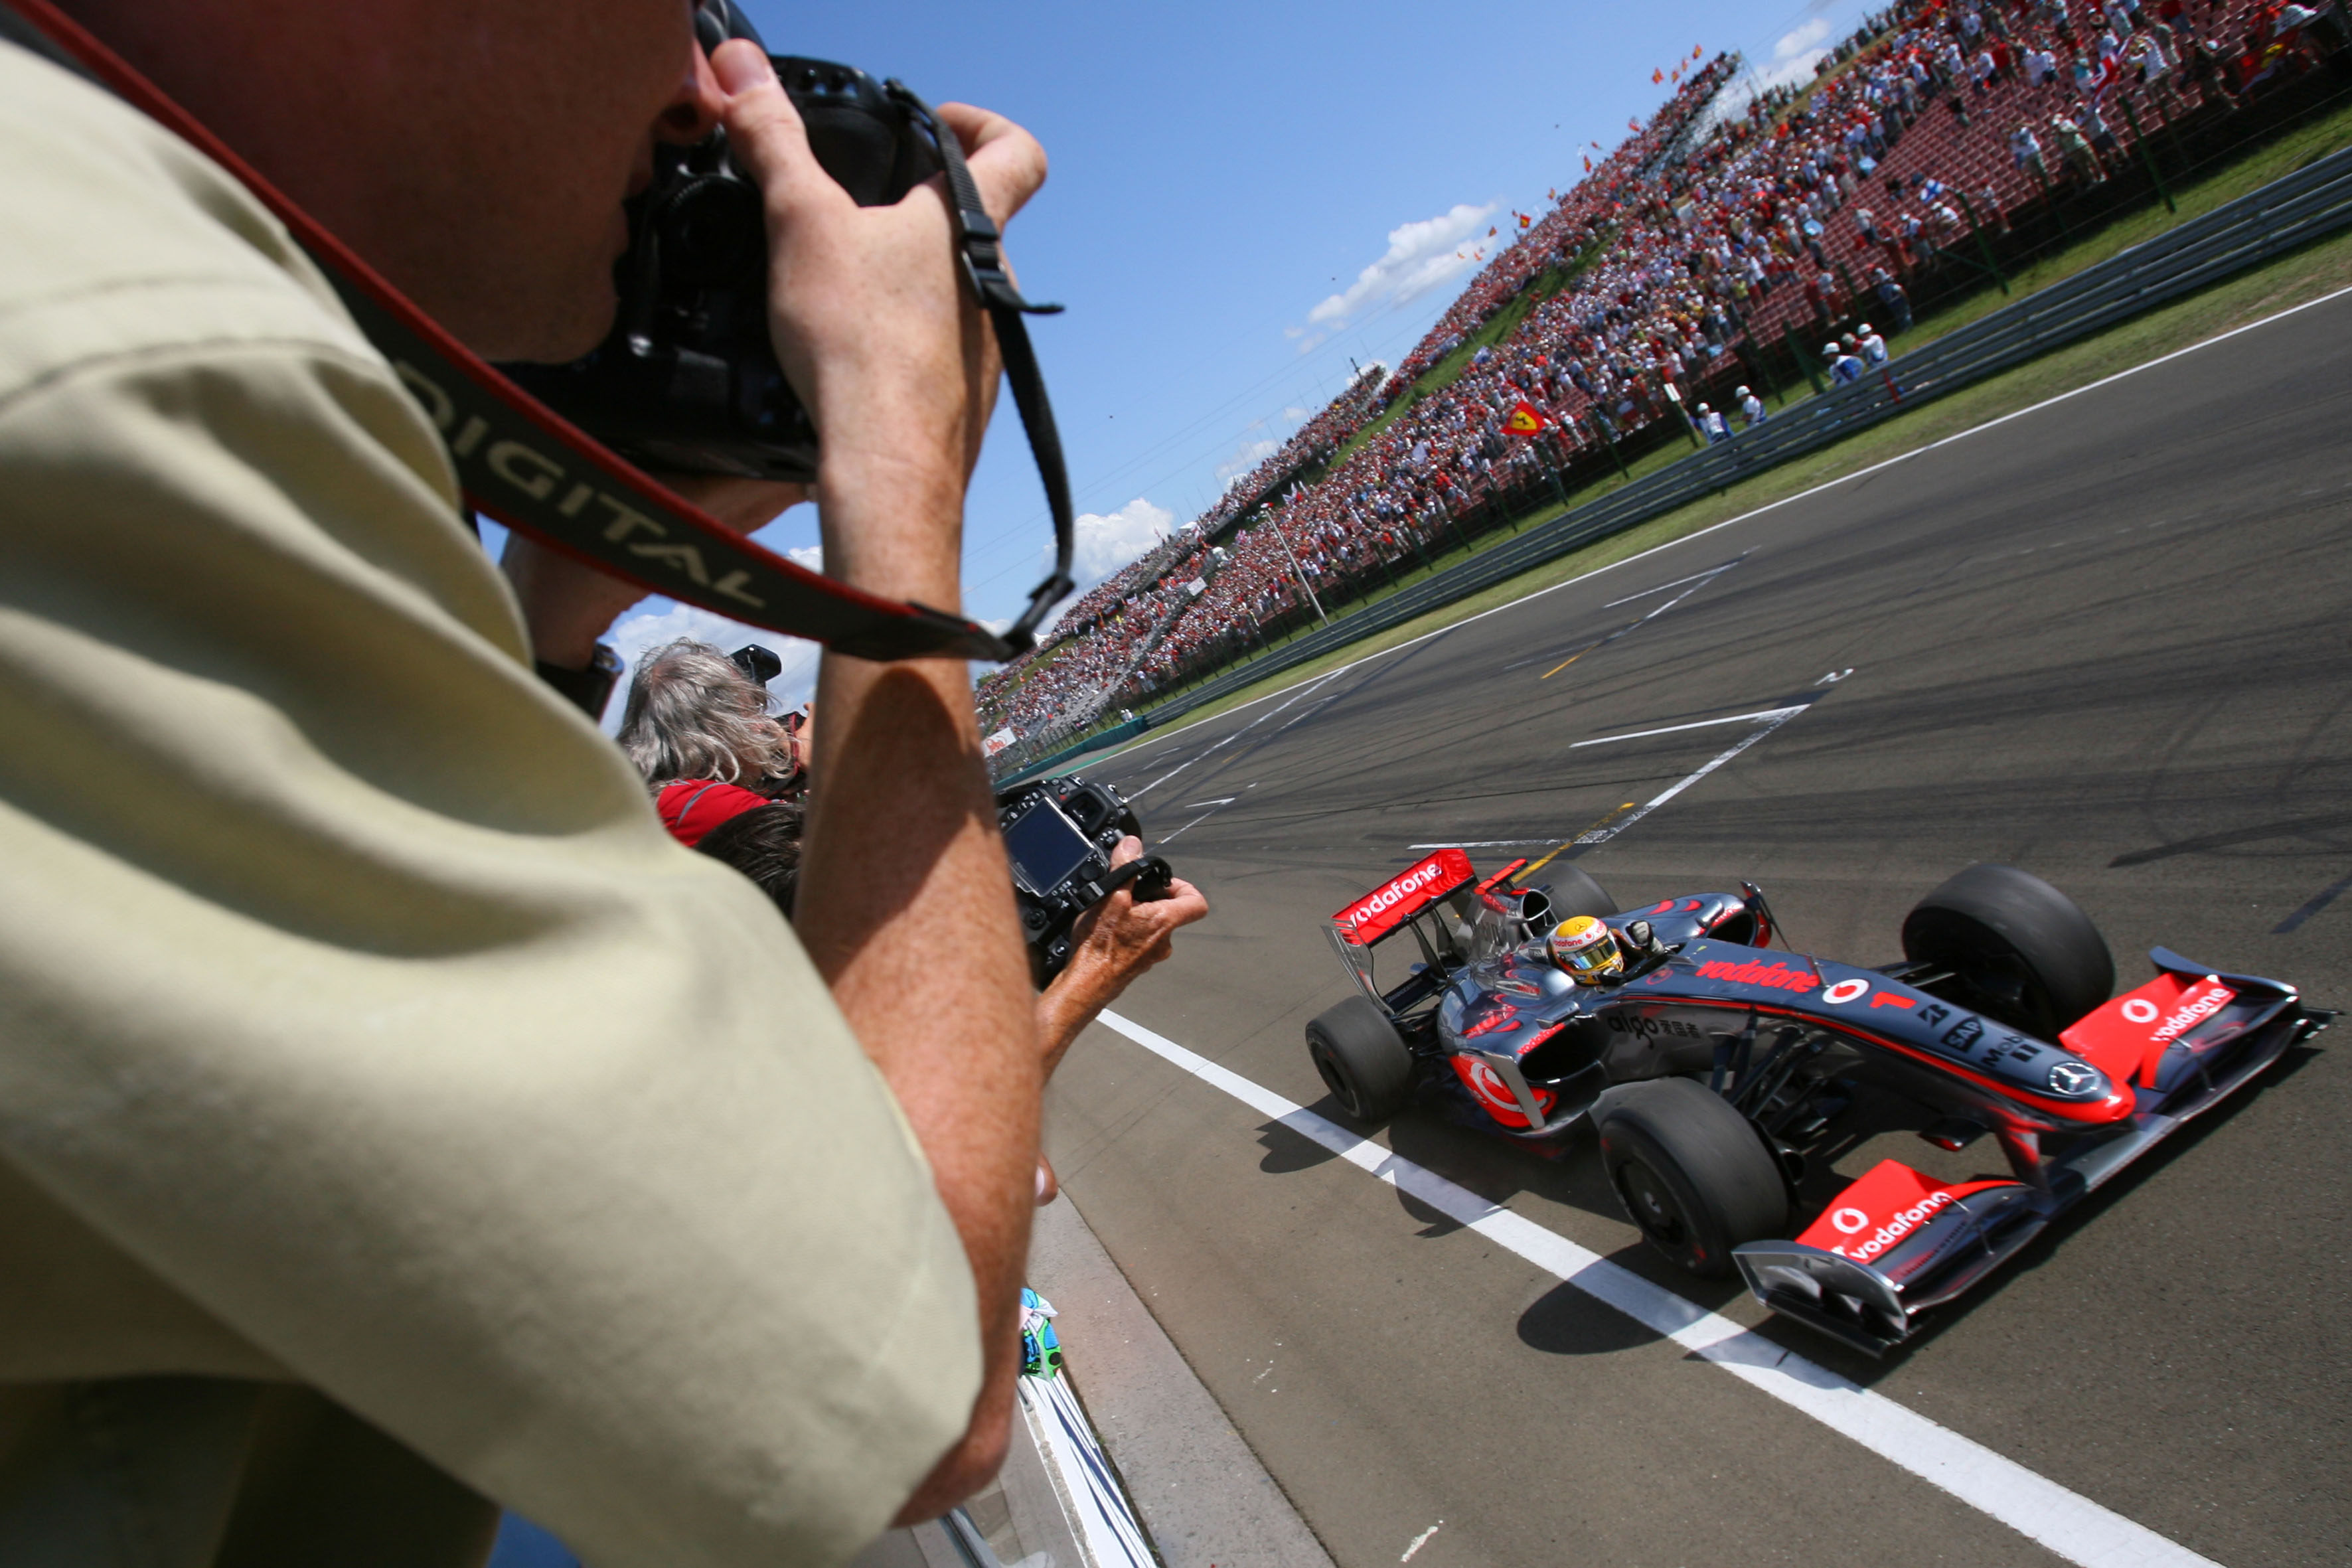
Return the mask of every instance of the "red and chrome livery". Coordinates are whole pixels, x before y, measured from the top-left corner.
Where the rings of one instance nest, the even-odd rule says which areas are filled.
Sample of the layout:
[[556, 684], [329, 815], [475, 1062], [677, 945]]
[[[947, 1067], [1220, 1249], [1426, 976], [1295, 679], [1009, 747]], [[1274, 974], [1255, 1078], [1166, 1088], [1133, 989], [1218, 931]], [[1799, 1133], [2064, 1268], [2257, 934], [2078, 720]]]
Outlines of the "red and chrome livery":
[[[1373, 1121], [1425, 1094], [1514, 1139], [1549, 1142], [1591, 1121], [1627, 1210], [1651, 1239], [1698, 1272], [1739, 1271], [1764, 1304], [1874, 1354], [1906, 1339], [1920, 1314], [1976, 1285], [2053, 1219], [2198, 1114], [2238, 1089], [2333, 1016], [2273, 979], [2223, 973], [2157, 948], [2153, 980], [2113, 997], [2113, 963], [2089, 921], [2055, 889], [2010, 867], [1972, 867], [1929, 895], [1904, 924], [1906, 962], [1873, 969], [1767, 949], [1774, 925], [1760, 890], [1686, 895], [1621, 913], [1580, 870], [1565, 869], [1566, 890], [1509, 887], [1512, 867], [1481, 881], [1462, 850], [1442, 850], [1339, 911], [1328, 929], [1361, 992], [1308, 1025], [1309, 1052], [1345, 1110]], [[1951, 1153], [1987, 1139], [2008, 1171], [1949, 1181], [1891, 1158], [1841, 1184], [1827, 1164], [1878, 1131], [1907, 1128]], [[1546, 934], [1591, 917], [1605, 924], [1625, 958], [1622, 971], [1580, 984], [1555, 963]], [[1750, 1186], [1726, 1198], [1681, 1192], [1720, 1158], [1675, 1164], [1686, 1121], [1728, 1145]], [[1376, 979], [1373, 948], [1409, 931], [1422, 960], [1392, 987]], [[2038, 919], [2045, 950], [2002, 945], [2019, 910]]]

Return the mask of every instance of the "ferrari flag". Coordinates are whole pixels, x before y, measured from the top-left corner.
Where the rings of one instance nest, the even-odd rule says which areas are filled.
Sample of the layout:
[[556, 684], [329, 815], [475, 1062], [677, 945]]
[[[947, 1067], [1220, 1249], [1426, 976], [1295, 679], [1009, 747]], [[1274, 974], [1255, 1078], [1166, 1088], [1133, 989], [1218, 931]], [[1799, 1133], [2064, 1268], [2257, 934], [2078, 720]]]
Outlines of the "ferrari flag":
[[1532, 437], [1550, 427], [1551, 422], [1542, 414], [1527, 402], [1523, 401], [1517, 404], [1504, 421], [1503, 427], [1507, 434], [1523, 437]]

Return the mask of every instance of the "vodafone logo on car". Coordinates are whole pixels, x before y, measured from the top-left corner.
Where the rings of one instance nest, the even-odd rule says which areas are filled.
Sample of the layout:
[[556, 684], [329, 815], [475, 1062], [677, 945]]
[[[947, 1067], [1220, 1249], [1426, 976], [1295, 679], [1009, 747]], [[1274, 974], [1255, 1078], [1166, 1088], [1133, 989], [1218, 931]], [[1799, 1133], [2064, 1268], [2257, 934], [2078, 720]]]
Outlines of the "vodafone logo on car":
[[1937, 1214], [1970, 1194], [1991, 1188], [2015, 1186], [2012, 1182], [1987, 1181], [1947, 1184], [1897, 1161], [1886, 1159], [1845, 1189], [1798, 1239], [1801, 1244], [1864, 1263], [1872, 1262], [1929, 1226]]
[[1470, 879], [1473, 874], [1467, 857], [1459, 849], [1447, 849], [1437, 853], [1340, 911], [1333, 922], [1360, 941], [1376, 940], [1394, 925], [1393, 914], [1412, 912], [1428, 901]]
[[2168, 1044], [2186, 1031], [2217, 1014], [2236, 996], [2234, 990], [2210, 977], [2184, 995], [2179, 1006], [2158, 1026], [2151, 1035], [2152, 1044]]

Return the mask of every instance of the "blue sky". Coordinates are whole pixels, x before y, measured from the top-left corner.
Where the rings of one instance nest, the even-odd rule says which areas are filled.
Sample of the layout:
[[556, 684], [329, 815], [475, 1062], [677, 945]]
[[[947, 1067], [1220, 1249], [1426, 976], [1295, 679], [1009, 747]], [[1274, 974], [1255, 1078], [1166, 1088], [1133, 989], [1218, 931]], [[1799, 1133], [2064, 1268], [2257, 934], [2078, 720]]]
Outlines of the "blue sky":
[[[1757, 69], [1801, 68], [1866, 11], [1857, 0], [1436, 5], [1391, 3], [986, 4], [809, 5], [749, 0], [748, 9], [775, 51], [838, 59], [905, 80], [927, 98], [982, 103], [1026, 124], [1047, 147], [1053, 174], [1007, 238], [1027, 293], [1069, 309], [1032, 324], [1068, 455], [1088, 578], [1101, 575], [1206, 506], [1262, 441], [1276, 441], [1344, 384], [1354, 362], [1399, 360], [1468, 279], [1451, 260], [1459, 240], [1580, 177], [1579, 151], [1595, 139], [1610, 146], [1666, 95], [1649, 77], [1697, 47], [1742, 50]], [[1050, 522], [1008, 399], [975, 480], [967, 520], [966, 610], [982, 618], [1010, 617], [1042, 572]], [[735, 636], [715, 617], [656, 600], [614, 628], [625, 658], [670, 635]], [[775, 549], [814, 545], [814, 516], [802, 507], [760, 536]], [[813, 656], [779, 647], [791, 657], [776, 692], [796, 701], [813, 678]]]

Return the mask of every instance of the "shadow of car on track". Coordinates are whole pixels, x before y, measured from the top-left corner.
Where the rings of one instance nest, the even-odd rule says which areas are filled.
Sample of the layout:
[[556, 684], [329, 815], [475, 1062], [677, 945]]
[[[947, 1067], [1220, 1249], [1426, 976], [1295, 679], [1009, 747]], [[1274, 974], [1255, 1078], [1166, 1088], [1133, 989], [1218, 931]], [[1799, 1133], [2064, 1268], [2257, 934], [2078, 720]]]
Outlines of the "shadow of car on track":
[[[1387, 1146], [1401, 1156], [1500, 1207], [1521, 1193], [1625, 1226], [1623, 1215], [1591, 1154], [1590, 1132], [1580, 1129], [1548, 1150], [1513, 1143], [1448, 1120], [1441, 1108], [1423, 1101], [1387, 1123]], [[1605, 1254], [1606, 1261], [1706, 1310], [1748, 1321], [1764, 1339], [1863, 1387], [1872, 1387], [2000, 1296], [2000, 1285], [1935, 1310], [1903, 1345], [1878, 1360], [1755, 1308], [1741, 1281], [1698, 1279], [1636, 1239]], [[2321, 1054], [2317, 1047], [2303, 1046], [2290, 1051], [2245, 1093], [2202, 1119], [2061, 1217], [2009, 1261], [2004, 1276], [2025, 1274], [2049, 1263], [2082, 1225], [2105, 1213]], [[1562, 1356], [1613, 1353], [1655, 1344], [1665, 1337], [1565, 1279], [1546, 1290], [1520, 1314], [1517, 1335], [1530, 1349]], [[1285, 1175], [1328, 1163], [1339, 1154], [1279, 1121], [1258, 1128], [1265, 1173]], [[1426, 1239], [1451, 1236], [1465, 1225], [1399, 1188], [1396, 1198]], [[1370, 1135], [1328, 1095], [1306, 1109], [1341, 1128]]]

